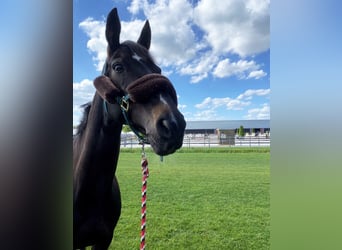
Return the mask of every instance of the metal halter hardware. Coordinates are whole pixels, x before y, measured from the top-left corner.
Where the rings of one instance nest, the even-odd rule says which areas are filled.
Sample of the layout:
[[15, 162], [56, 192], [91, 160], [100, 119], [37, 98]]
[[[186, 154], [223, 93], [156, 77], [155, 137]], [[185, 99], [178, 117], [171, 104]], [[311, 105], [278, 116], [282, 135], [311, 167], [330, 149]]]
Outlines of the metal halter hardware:
[[[145, 135], [137, 130], [132, 124], [128, 117], [128, 114], [130, 98], [129, 94], [126, 95], [122, 97], [117, 97], [116, 100], [119, 105], [125, 121], [125, 124], [127, 124], [138, 138], [140, 143], [147, 144], [149, 144], [149, 142]], [[103, 103], [106, 114], [108, 111], [107, 103], [104, 99]]]
[[128, 94], [123, 97], [118, 99], [118, 102], [122, 111], [124, 112], [128, 112], [129, 108], [129, 96]]

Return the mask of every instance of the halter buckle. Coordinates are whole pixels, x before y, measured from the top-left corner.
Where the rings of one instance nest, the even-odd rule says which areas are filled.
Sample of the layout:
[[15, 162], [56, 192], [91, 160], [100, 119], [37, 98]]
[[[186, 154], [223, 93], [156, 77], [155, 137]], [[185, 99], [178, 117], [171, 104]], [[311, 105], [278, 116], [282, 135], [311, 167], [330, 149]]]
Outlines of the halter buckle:
[[123, 111], [128, 112], [129, 108], [129, 96], [124, 96], [121, 100], [120, 106]]

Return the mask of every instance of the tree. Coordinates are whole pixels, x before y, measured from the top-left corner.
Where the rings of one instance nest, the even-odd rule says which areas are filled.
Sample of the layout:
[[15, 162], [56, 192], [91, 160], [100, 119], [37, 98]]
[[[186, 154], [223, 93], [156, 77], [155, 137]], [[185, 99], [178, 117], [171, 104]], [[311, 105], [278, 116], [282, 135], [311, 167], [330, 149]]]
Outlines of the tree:
[[238, 130], [238, 134], [240, 137], [244, 137], [245, 135], [244, 126], [243, 128], [242, 124]]
[[123, 125], [122, 132], [127, 132], [125, 133], [130, 132], [132, 131], [129, 125]]

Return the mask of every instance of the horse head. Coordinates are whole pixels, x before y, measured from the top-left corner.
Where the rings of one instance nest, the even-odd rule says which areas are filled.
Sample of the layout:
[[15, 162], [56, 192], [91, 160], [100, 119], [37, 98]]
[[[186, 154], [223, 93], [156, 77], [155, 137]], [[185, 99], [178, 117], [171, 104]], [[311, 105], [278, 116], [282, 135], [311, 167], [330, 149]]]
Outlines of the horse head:
[[156, 154], [163, 155], [171, 154], [182, 146], [185, 126], [186, 124], [183, 116], [177, 108], [177, 97], [176, 92], [170, 81], [166, 77], [161, 75], [161, 70], [154, 62], [149, 53], [151, 38], [151, 29], [148, 21], [146, 21], [137, 42], [127, 41], [120, 43], [120, 35], [121, 27], [119, 17], [115, 8], [108, 14], [106, 26], [107, 57], [103, 73], [104, 75], [95, 79], [94, 84], [99, 94], [106, 102], [109, 117], [117, 118], [120, 111], [120, 105], [124, 116], [133, 130], [142, 135], [151, 145]]

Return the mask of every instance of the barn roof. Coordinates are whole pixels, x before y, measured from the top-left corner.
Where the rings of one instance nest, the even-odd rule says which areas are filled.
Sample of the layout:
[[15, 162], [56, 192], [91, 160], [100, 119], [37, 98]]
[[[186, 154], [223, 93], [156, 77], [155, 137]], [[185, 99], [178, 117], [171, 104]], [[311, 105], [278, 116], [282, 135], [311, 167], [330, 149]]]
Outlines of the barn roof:
[[258, 129], [259, 128], [263, 128], [265, 129], [270, 128], [270, 120], [219, 120], [215, 121], [187, 121], [186, 130], [192, 130], [197, 129], [195, 130], [204, 129], [236, 129], [240, 127], [242, 125], [245, 129], [252, 128]]

